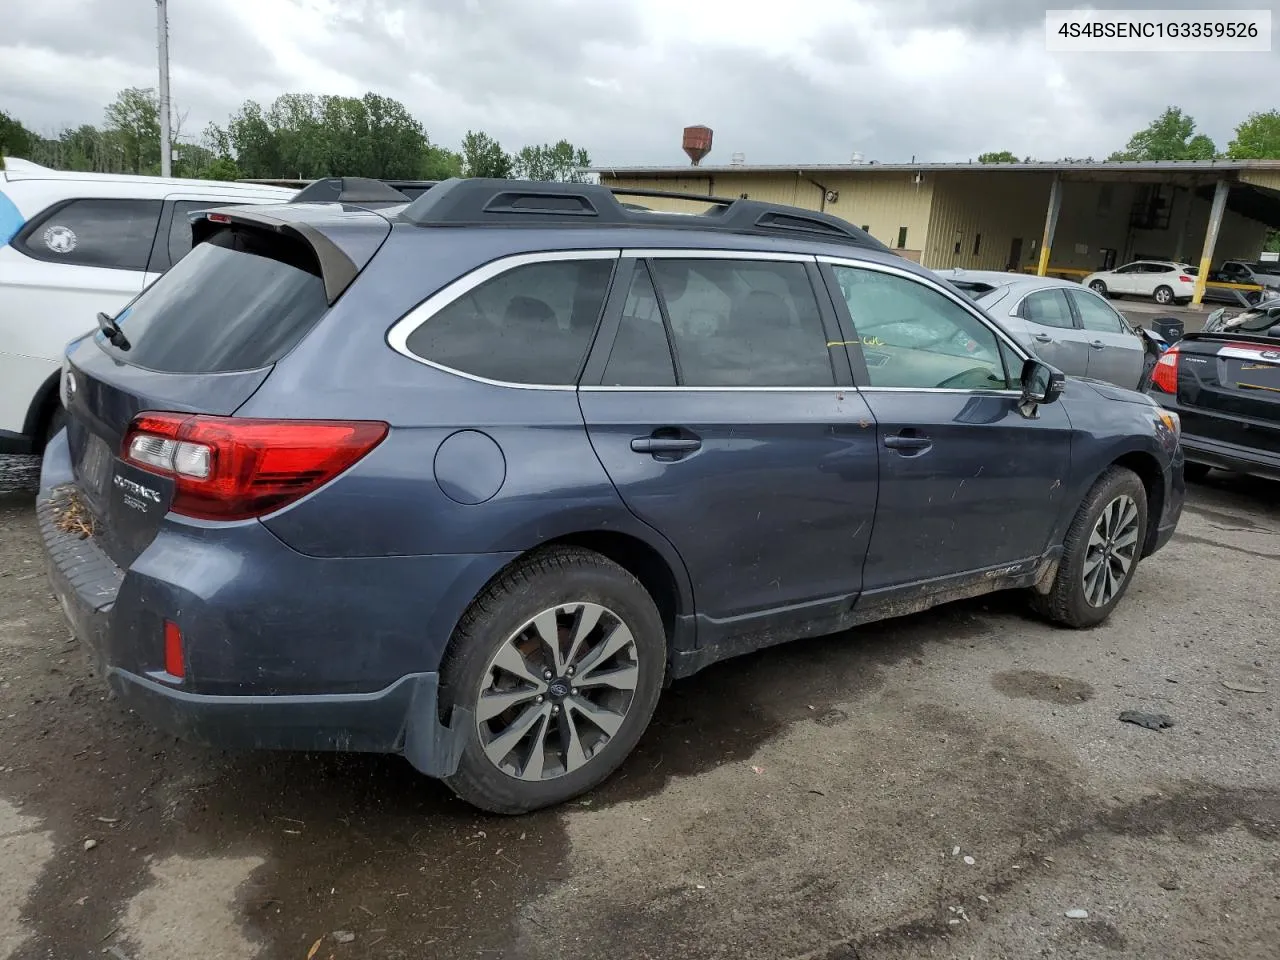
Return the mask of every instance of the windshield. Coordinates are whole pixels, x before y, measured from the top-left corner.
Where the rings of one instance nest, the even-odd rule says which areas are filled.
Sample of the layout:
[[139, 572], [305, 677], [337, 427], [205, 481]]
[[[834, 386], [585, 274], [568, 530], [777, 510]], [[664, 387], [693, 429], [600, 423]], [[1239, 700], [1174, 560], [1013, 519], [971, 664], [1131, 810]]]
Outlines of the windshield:
[[256, 369], [274, 362], [287, 353], [328, 309], [324, 286], [314, 255], [305, 243], [281, 235], [240, 228], [225, 230], [200, 244], [121, 312], [116, 319], [129, 344], [124, 350], [99, 338], [104, 349], [124, 362], [160, 372], [203, 373]]

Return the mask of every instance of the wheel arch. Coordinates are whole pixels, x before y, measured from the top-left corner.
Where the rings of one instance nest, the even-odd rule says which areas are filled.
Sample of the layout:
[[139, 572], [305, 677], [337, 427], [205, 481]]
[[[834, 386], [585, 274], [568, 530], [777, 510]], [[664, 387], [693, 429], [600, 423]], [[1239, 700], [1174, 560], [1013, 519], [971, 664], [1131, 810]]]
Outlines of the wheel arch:
[[[667, 639], [669, 653], [692, 648], [694, 644], [694, 599], [692, 586], [682, 560], [672, 546], [654, 530], [652, 537], [643, 535], [650, 529], [636, 522], [631, 529], [568, 529], [557, 533], [520, 552], [494, 573], [475, 594], [479, 597], [512, 568], [548, 550], [560, 547], [576, 547], [594, 552], [616, 563], [635, 577], [654, 601], [662, 620]], [[459, 617], [475, 602], [473, 597]]]
[[1159, 519], [1162, 515], [1165, 497], [1164, 471], [1158, 459], [1148, 451], [1134, 450], [1123, 454], [1112, 461], [1108, 468], [1116, 466], [1127, 468], [1136, 474], [1142, 482], [1146, 494], [1148, 507], [1147, 528], [1141, 556], [1145, 557], [1151, 553], [1158, 535]]
[[33, 453], [43, 453], [46, 430], [60, 403], [58, 390], [61, 375], [59, 371], [50, 375], [36, 392], [28, 409], [24, 422], [23, 433], [31, 439], [31, 448]]

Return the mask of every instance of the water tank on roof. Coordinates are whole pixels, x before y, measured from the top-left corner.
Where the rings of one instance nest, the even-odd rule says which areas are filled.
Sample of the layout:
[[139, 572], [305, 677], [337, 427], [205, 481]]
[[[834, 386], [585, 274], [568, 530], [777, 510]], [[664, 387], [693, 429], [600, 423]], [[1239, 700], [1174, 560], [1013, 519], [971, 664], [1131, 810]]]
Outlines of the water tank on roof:
[[713, 131], [705, 126], [698, 125], [684, 128], [683, 135], [683, 150], [689, 157], [693, 165], [697, 166], [700, 162], [710, 151], [712, 147]]

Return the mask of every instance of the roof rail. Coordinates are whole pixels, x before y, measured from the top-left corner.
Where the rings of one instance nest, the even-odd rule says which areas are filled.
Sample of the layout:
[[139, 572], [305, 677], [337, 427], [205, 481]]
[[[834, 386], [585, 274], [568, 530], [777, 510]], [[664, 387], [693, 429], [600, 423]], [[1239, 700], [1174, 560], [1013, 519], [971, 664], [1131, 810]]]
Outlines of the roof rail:
[[[782, 236], [844, 244], [880, 251], [890, 251], [887, 246], [846, 221], [829, 214], [791, 206], [749, 200], [607, 187], [603, 185], [476, 178], [454, 178], [442, 181], [399, 213], [399, 219], [420, 226], [585, 226], [664, 227], [705, 230], [757, 236]], [[694, 215], [636, 209], [637, 205], [620, 203], [616, 195], [681, 199], [710, 205], [712, 209]]]

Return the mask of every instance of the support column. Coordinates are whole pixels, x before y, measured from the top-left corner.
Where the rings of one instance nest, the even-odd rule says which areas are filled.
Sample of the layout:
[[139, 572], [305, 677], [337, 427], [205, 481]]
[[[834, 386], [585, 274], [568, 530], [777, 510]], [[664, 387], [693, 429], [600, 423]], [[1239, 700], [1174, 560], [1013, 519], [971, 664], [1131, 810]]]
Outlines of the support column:
[[1200, 262], [1191, 303], [1197, 309], [1201, 306], [1221, 224], [1229, 191], [1229, 182], [1221, 178], [1216, 185]]
[[1056, 174], [1052, 182], [1043, 235], [1039, 253], [1037, 276], [1046, 276], [1050, 260], [1050, 256], [1061, 205], [1062, 180], [1060, 174]]

